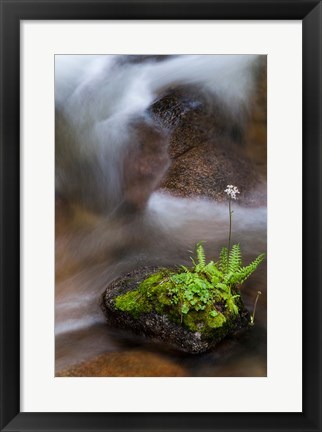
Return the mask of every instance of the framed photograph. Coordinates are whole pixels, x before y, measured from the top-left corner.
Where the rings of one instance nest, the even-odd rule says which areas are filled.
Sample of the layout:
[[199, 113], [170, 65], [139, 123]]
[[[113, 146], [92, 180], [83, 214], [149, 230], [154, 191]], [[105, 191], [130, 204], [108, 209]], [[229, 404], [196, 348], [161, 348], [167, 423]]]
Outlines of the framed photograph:
[[28, 430], [219, 430], [321, 430], [321, 179], [321, 3], [317, 1], [197, 2], [162, 2], [16, 1], [1, 0], [1, 186], [1, 431]]

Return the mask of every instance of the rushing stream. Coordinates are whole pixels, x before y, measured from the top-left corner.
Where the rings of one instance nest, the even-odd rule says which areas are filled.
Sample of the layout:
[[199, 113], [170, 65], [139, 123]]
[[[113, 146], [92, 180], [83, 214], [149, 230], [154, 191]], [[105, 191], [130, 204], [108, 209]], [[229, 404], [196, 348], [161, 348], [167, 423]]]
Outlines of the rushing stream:
[[[127, 364], [122, 374], [144, 376], [144, 370], [133, 372], [133, 366], [144, 356], [150, 355], [154, 362], [148, 374], [162, 375], [162, 365], [171, 365], [179, 376], [266, 376], [266, 262], [243, 286], [242, 296], [247, 308], [251, 311], [258, 289], [262, 292], [256, 315], [256, 324], [252, 329], [225, 340], [215, 350], [199, 355], [188, 355], [129, 334], [107, 327], [99, 303], [102, 294], [112, 280], [138, 266], [157, 265], [189, 264], [196, 243], [203, 240], [208, 259], [215, 259], [228, 238], [228, 207], [219, 191], [233, 175], [214, 174], [214, 195], [183, 192], [165, 182], [174, 163], [184, 156], [187, 150], [181, 151], [179, 157], [172, 155], [174, 136], [180, 137], [180, 121], [187, 112], [205, 117], [195, 140], [214, 142], [218, 136], [213, 124], [213, 110], [222, 107], [225, 122], [227, 117], [236, 126], [232, 134], [224, 138], [224, 148], [230, 149], [240, 145], [236, 132], [243, 129], [256, 89], [256, 74], [258, 59], [254, 56], [177, 56], [173, 57], [107, 56], [56, 56], [56, 283], [56, 372], [67, 371], [86, 361], [86, 374], [93, 374], [92, 365], [98, 355], [105, 354], [120, 363], [126, 354]], [[246, 165], [239, 159], [247, 152], [238, 148], [234, 156], [223, 150], [224, 158], [246, 172], [239, 175], [245, 183], [244, 193], [233, 208], [233, 243], [240, 243], [246, 263], [266, 249], [266, 202], [265, 169], [261, 165], [251, 184], [250, 156]], [[164, 108], [166, 98], [178, 89], [186, 96]], [[206, 116], [200, 108], [206, 106]]]

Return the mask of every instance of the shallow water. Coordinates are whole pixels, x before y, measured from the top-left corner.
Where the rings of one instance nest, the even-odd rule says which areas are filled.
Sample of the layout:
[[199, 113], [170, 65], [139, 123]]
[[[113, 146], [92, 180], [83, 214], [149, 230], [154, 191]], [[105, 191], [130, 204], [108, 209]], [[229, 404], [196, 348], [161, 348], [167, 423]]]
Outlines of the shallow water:
[[[177, 199], [163, 194], [153, 197], [147, 210], [140, 216], [122, 221], [94, 220], [94, 231], [87, 215], [83, 215], [80, 209], [72, 209], [73, 215], [65, 209], [57, 209], [56, 230], [56, 372], [93, 358], [102, 353], [137, 351], [149, 352], [159, 357], [161, 363], [165, 360], [180, 366], [188, 376], [266, 376], [266, 275], [265, 262], [244, 285], [242, 289], [242, 296], [247, 308], [251, 311], [258, 289], [262, 292], [256, 314], [256, 325], [247, 331], [226, 339], [213, 350], [202, 355], [190, 355], [178, 352], [168, 347], [151, 343], [130, 333], [109, 328], [105, 323], [99, 304], [100, 297], [111, 281], [137, 266], [149, 264], [189, 264], [192, 249], [197, 241], [204, 239], [208, 258], [214, 258], [217, 254], [220, 246], [226, 241], [228, 224], [227, 219], [227, 206], [213, 203], [206, 200]], [[266, 250], [265, 239], [266, 212], [264, 208], [250, 209], [235, 206], [235, 224], [234, 241], [240, 241], [244, 252], [245, 262], [252, 259], [259, 253]], [[76, 219], [77, 228], [73, 228]], [[127, 373], [131, 374], [131, 367]]]

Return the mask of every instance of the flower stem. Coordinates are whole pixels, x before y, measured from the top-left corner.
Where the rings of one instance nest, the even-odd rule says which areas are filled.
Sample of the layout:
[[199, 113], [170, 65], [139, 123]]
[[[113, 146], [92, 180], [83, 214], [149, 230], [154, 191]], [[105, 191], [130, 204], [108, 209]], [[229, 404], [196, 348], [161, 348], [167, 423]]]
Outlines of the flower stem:
[[260, 295], [261, 295], [261, 291], [258, 291], [255, 301], [254, 305], [253, 314], [252, 313], [250, 324], [253, 325], [254, 325], [254, 322], [256, 310], [257, 303]]
[[231, 202], [231, 198], [229, 198], [229, 231], [228, 248], [228, 257], [229, 257], [231, 245], [231, 237], [232, 223], [232, 219]]

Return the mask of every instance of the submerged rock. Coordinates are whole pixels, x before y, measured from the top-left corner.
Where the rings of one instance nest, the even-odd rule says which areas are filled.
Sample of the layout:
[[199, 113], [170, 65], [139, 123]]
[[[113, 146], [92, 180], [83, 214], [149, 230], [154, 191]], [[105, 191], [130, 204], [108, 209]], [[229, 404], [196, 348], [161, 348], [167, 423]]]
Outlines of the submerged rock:
[[203, 331], [203, 328], [197, 324], [193, 331], [189, 329], [187, 325], [169, 314], [163, 313], [159, 309], [158, 313], [153, 307], [137, 309], [136, 313], [128, 311], [120, 310], [116, 305], [116, 299], [125, 294], [136, 290], [143, 281], [157, 272], [168, 271], [173, 272], [173, 268], [166, 269], [159, 267], [142, 267], [131, 272], [117, 279], [108, 286], [103, 296], [101, 305], [106, 317], [107, 323], [111, 326], [131, 331], [140, 336], [144, 336], [154, 342], [161, 342], [182, 351], [195, 354], [204, 352], [212, 348], [224, 338], [244, 328], [248, 327], [249, 323], [249, 314], [244, 306], [240, 296], [236, 301], [238, 308], [238, 314], [226, 314], [223, 323], [216, 327]]
[[74, 366], [60, 371], [55, 375], [58, 377], [158, 377], [162, 376], [171, 377], [180, 377], [188, 375], [185, 369], [178, 365], [174, 362], [161, 355], [144, 351], [136, 350], [131, 350], [122, 352], [112, 352], [105, 353]]

